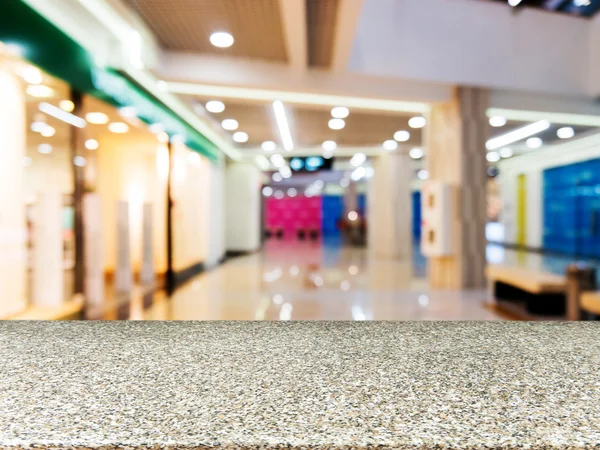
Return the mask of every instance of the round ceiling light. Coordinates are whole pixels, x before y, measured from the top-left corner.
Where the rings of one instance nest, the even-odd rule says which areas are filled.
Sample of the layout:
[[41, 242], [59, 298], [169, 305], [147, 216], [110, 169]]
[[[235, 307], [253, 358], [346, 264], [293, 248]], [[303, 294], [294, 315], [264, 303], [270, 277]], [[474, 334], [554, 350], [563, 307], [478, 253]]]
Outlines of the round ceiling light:
[[575, 133], [574, 134], [574, 129], [571, 127], [563, 127], [557, 130], [557, 136], [561, 139], [568, 139], [573, 137]]
[[343, 119], [337, 118], [332, 118], [334, 119], [330, 119], [328, 124], [330, 129], [335, 130], [340, 130], [344, 128], [345, 126], [345, 122]]
[[399, 142], [405, 142], [409, 140], [410, 138], [410, 134], [408, 131], [402, 130], [400, 130], [394, 133], [394, 139]]
[[349, 116], [349, 109], [345, 107], [334, 107], [331, 111], [332, 118], [343, 119]]
[[408, 123], [410, 127], [416, 129], [423, 128], [426, 124], [426, 120], [424, 117], [420, 116], [410, 118]]
[[87, 141], [86, 139], [85, 145], [86, 149], [90, 150], [94, 150], [98, 149], [99, 145], [98, 141], [94, 139], [88, 139]]
[[52, 145], [45, 143], [44, 144], [40, 144], [38, 147], [38, 152], [42, 154], [49, 154], [51, 153], [53, 149]]
[[533, 137], [526, 140], [526, 146], [531, 149], [535, 149], [540, 148], [543, 144], [543, 140], [537, 137]]
[[223, 48], [227, 48], [232, 46], [234, 42], [234, 38], [230, 33], [224, 32], [216, 32], [210, 35], [210, 43], [216, 47]]
[[513, 156], [513, 150], [510, 148], [507, 147], [500, 149], [499, 153], [502, 158], [508, 158]]
[[113, 122], [108, 125], [108, 129], [113, 133], [120, 134], [126, 133], [129, 129], [129, 127], [126, 123], [120, 122]]
[[281, 182], [283, 178], [279, 172], [274, 172], [272, 176], [272, 180], [275, 182]]
[[71, 112], [73, 111], [75, 107], [74, 103], [70, 100], [61, 100], [59, 103], [59, 107], [63, 110], [67, 112]]
[[105, 114], [101, 112], [91, 112], [87, 114], [86, 115], [86, 120], [88, 123], [102, 125], [100, 124], [105, 124], [109, 122], [109, 117]]
[[44, 127], [41, 132], [41, 135], [45, 137], [51, 137], [55, 135], [56, 131], [54, 127], [47, 125], [49, 126]]
[[43, 78], [42, 74], [39, 69], [36, 68], [32, 66], [28, 66], [23, 73], [23, 78], [27, 83], [35, 85], [41, 84], [43, 80]]
[[288, 196], [293, 198], [294, 197], [297, 195], [297, 190], [295, 188], [291, 188], [287, 190], [287, 194]]
[[244, 143], [248, 141], [249, 137], [247, 133], [240, 131], [239, 131], [233, 134], [233, 140], [236, 142], [240, 143]]
[[322, 143], [322, 148], [327, 151], [333, 151], [337, 149], [337, 144], [335, 141], [331, 140], [327, 140]]
[[266, 141], [262, 143], [261, 146], [264, 151], [270, 152], [276, 150], [277, 146], [275, 142], [273, 141]]
[[417, 172], [417, 177], [421, 180], [426, 180], [429, 178], [429, 174], [427, 170], [423, 169], [422, 169]]
[[262, 192], [263, 196], [268, 197], [272, 195], [273, 194], [273, 190], [271, 187], [267, 186], [265, 186], [264, 188], [263, 186]]
[[486, 158], [488, 162], [495, 163], [493, 162], [498, 162], [500, 159], [501, 158], [499, 153], [494, 151], [493, 151], [486, 153]]
[[416, 160], [421, 159], [424, 155], [424, 151], [420, 148], [414, 148], [409, 151], [409, 157]]
[[394, 140], [386, 140], [383, 144], [383, 148], [386, 150], [391, 151], [396, 150], [398, 147], [398, 143]]
[[205, 106], [207, 111], [211, 112], [212, 113], [220, 113], [224, 111], [225, 110], [225, 106], [223, 102], [216, 100], [212, 100], [207, 102]]
[[237, 120], [233, 119], [224, 119], [221, 124], [223, 129], [230, 131], [238, 130], [239, 124]]
[[54, 90], [48, 86], [39, 84], [41, 85], [29, 85], [26, 89], [26, 93], [32, 97], [41, 98], [48, 98], [54, 96]]
[[489, 118], [489, 124], [493, 127], [501, 127], [507, 124], [507, 120], [505, 117], [501, 116], [494, 116]]

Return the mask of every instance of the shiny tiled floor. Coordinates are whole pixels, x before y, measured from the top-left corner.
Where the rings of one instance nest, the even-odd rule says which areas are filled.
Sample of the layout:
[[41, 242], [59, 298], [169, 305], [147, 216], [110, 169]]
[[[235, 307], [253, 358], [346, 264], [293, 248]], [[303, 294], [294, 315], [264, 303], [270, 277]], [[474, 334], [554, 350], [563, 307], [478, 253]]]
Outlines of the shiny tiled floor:
[[213, 270], [199, 276], [182, 287], [169, 299], [159, 293], [151, 299], [139, 297], [130, 304], [130, 319], [243, 320], [491, 320], [502, 318], [483, 304], [488, 297], [487, 291], [446, 292], [429, 290], [424, 275], [424, 259], [416, 257], [411, 262], [371, 259], [367, 249], [341, 247], [335, 243], [285, 242], [272, 241], [267, 243], [262, 252], [248, 256], [233, 259]]

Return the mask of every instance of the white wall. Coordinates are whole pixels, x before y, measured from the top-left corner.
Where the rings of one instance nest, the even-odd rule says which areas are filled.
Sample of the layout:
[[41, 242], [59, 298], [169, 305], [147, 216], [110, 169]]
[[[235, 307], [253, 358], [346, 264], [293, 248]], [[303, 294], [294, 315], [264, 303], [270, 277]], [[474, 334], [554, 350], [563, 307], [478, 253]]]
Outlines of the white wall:
[[597, 45], [589, 39], [591, 21], [563, 14], [553, 14], [539, 9], [521, 8], [517, 11], [510, 9], [505, 2], [461, 0], [365, 0], [349, 65], [351, 71], [367, 74], [443, 83], [579, 95], [590, 94], [589, 63], [591, 52]]
[[600, 158], [600, 134], [574, 140], [567, 143], [551, 146], [539, 151], [535, 151], [525, 155], [501, 161], [498, 165], [500, 170], [499, 181], [503, 206], [500, 219], [505, 231], [505, 243], [516, 244], [516, 219], [517, 177], [521, 174], [526, 174], [526, 246], [534, 248], [541, 248], [543, 239], [543, 171], [547, 169], [592, 159]]
[[206, 261], [207, 268], [213, 267], [219, 263], [226, 253], [225, 240], [225, 188], [224, 184], [225, 180], [225, 168], [224, 161], [220, 161], [218, 165], [212, 164], [210, 170], [210, 204], [208, 218], [209, 223], [208, 227], [209, 231], [207, 235], [208, 243], [208, 255]]
[[23, 179], [23, 164], [25, 153], [26, 121], [25, 112], [25, 101], [19, 80], [14, 75], [0, 68], [0, 137], [0, 319], [23, 311], [26, 305], [26, 238]]
[[256, 166], [250, 163], [236, 163], [227, 166], [225, 177], [226, 233], [226, 247], [228, 251], [237, 251], [250, 252], [258, 250], [260, 246], [261, 200], [260, 188], [261, 184], [261, 172]]

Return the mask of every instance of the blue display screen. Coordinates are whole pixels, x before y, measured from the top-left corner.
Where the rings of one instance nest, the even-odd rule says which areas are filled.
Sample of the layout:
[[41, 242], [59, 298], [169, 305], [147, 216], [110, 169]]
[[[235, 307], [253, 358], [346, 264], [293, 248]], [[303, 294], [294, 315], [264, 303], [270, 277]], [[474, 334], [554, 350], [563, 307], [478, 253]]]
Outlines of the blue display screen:
[[289, 164], [291, 169], [296, 172], [312, 172], [322, 170], [330, 170], [333, 162], [333, 158], [326, 159], [320, 156], [309, 156], [307, 157], [295, 157], [290, 159]]

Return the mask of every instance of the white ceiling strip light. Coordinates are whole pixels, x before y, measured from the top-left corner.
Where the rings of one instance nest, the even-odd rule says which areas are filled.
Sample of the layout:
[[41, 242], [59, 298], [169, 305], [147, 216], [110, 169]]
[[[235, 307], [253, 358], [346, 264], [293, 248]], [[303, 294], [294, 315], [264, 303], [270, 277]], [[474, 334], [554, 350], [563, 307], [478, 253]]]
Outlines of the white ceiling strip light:
[[489, 150], [495, 150], [504, 147], [513, 143], [529, 137], [547, 129], [551, 126], [549, 120], [541, 120], [497, 137], [491, 139], [486, 142], [486, 148]]
[[349, 108], [387, 111], [419, 113], [424, 114], [429, 111], [429, 107], [426, 103], [372, 98], [352, 97], [333, 95], [259, 89], [178, 82], [167, 82], [167, 90], [172, 93], [181, 94], [226, 98], [246, 99], [268, 101], [274, 101], [279, 100], [289, 103], [323, 105], [338, 106], [342, 104]]
[[84, 119], [67, 112], [55, 106], [45, 102], [41, 102], [39, 106], [40, 111], [69, 124], [79, 128], [85, 128], [86, 122]]
[[273, 109], [275, 114], [276, 120], [278, 126], [281, 139], [284, 146], [285, 150], [289, 151], [293, 150], [294, 146], [290, 131], [290, 130], [283, 103], [279, 100], [273, 101]]
[[556, 124], [583, 126], [596, 127], [600, 127], [600, 115], [551, 112], [519, 110], [500, 108], [489, 108], [486, 112], [487, 117], [502, 116], [509, 120], [514, 121], [532, 122], [544, 119]]

